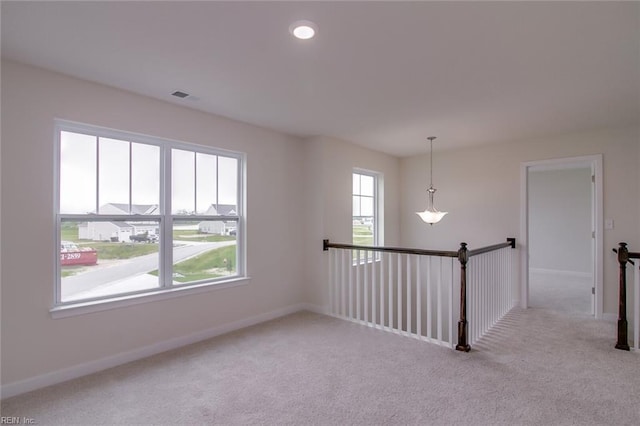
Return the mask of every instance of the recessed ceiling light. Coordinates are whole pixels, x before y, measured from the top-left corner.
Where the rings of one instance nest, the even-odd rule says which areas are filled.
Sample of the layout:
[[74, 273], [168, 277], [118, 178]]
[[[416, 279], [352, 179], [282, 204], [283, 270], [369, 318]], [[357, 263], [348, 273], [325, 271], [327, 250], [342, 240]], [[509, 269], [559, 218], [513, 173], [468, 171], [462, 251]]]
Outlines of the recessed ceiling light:
[[304, 20], [300, 20], [302, 21], [297, 21], [290, 25], [289, 30], [292, 35], [299, 39], [305, 40], [313, 38], [317, 32], [317, 28], [316, 24], [310, 21]]

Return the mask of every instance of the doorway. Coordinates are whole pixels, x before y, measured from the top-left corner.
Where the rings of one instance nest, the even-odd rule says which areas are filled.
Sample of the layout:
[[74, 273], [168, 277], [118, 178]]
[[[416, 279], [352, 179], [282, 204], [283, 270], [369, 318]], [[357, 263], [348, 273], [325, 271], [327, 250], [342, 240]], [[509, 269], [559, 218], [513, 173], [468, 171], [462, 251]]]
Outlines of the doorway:
[[602, 233], [600, 224], [602, 215], [602, 155], [595, 156], [547, 160], [524, 163], [522, 167], [522, 227], [523, 245], [521, 303], [523, 307], [544, 308], [579, 314], [591, 314], [599, 318], [602, 314]]

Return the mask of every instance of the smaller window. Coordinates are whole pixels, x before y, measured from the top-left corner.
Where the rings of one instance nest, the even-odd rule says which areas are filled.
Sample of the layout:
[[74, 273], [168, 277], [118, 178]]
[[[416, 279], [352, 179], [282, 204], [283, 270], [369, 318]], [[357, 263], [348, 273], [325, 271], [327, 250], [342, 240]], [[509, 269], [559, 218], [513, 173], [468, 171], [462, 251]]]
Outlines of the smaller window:
[[353, 206], [352, 217], [352, 241], [354, 245], [376, 246], [380, 245], [381, 241], [379, 222], [379, 174], [367, 171], [357, 170], [353, 172], [353, 179], [352, 202]]

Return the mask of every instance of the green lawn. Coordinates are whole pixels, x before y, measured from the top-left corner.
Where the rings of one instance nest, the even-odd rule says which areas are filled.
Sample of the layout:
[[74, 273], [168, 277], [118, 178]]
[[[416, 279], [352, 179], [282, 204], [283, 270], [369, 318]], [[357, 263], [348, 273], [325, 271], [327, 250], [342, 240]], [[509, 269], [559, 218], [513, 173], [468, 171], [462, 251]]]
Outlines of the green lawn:
[[372, 230], [368, 226], [364, 225], [353, 225], [353, 245], [365, 245], [374, 246], [374, 240]]
[[[174, 276], [174, 280], [178, 282], [183, 283], [226, 276], [236, 271], [236, 246], [232, 245], [212, 250], [178, 263], [173, 268]], [[159, 271], [155, 270], [149, 274], [157, 276]]]
[[97, 250], [98, 254], [98, 260], [103, 259], [128, 259], [149, 254], [159, 252], [159, 245], [156, 243], [127, 243], [87, 241], [82, 241], [84, 242], [77, 244], [82, 247], [89, 247]]
[[61, 240], [66, 241], [79, 242], [78, 234], [77, 223], [63, 223], [61, 230]]
[[[230, 271], [235, 271], [236, 261], [236, 246], [234, 245], [209, 251], [174, 265], [174, 274], [180, 274], [173, 279], [179, 282], [189, 282], [198, 280], [214, 278], [228, 275]], [[226, 258], [227, 262], [223, 262]]]
[[174, 230], [173, 235], [174, 240], [179, 240], [181, 239], [190, 241], [207, 242], [233, 241], [237, 238], [235, 236], [221, 235], [217, 235], [200, 233], [196, 230]]

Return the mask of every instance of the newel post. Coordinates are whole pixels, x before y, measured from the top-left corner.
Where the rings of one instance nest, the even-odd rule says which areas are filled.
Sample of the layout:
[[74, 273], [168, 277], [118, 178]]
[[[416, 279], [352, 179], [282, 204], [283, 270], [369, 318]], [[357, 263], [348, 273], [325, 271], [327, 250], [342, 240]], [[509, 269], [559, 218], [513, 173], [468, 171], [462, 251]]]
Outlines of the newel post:
[[627, 333], [628, 327], [626, 315], [627, 308], [626, 307], [626, 264], [629, 259], [627, 244], [620, 241], [618, 251], [618, 261], [620, 265], [619, 280], [619, 312], [617, 326], [617, 342], [614, 348], [629, 351], [628, 338]]
[[458, 343], [456, 346], [456, 350], [460, 351], [469, 352], [471, 347], [468, 343], [468, 325], [466, 317], [467, 296], [466, 285], [466, 277], [467, 279], [466, 266], [469, 259], [466, 242], [462, 242], [458, 251], [458, 258], [461, 268], [460, 304], [460, 319], [458, 323]]

